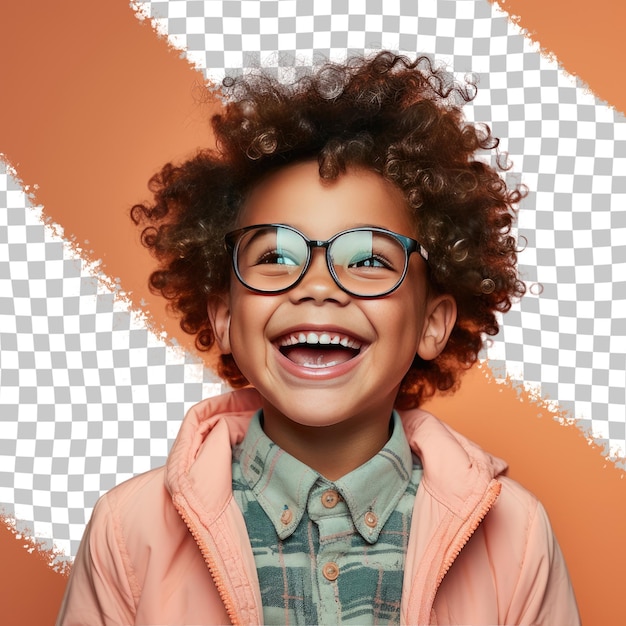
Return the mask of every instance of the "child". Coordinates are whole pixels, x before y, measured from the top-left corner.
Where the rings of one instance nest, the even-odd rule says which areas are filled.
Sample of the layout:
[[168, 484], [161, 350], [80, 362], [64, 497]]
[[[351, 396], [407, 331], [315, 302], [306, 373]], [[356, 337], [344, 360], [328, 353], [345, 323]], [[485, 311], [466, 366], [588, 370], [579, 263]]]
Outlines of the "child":
[[220, 348], [220, 373], [237, 391], [201, 402], [187, 414], [165, 468], [153, 470], [113, 489], [97, 503], [73, 567], [58, 624], [399, 624], [579, 624], [578, 612], [564, 561], [543, 508], [532, 495], [503, 475], [507, 467], [418, 407], [434, 391], [453, 389], [460, 372], [475, 362], [484, 335], [497, 333], [496, 311], [506, 311], [525, 289], [516, 272], [516, 245], [510, 231], [521, 189], [508, 189], [494, 168], [475, 158], [476, 152], [498, 147], [490, 132], [465, 123], [459, 106], [472, 98], [471, 85], [459, 86], [424, 57], [414, 61], [383, 51], [371, 59], [351, 59], [344, 65], [330, 64], [288, 86], [264, 74], [223, 81], [231, 97], [223, 113], [212, 118], [218, 149], [205, 151], [180, 166], [166, 165], [151, 182], [155, 203], [133, 207], [133, 220], [144, 224], [143, 241], [161, 262], [150, 278], [152, 288], [168, 298], [201, 349]]

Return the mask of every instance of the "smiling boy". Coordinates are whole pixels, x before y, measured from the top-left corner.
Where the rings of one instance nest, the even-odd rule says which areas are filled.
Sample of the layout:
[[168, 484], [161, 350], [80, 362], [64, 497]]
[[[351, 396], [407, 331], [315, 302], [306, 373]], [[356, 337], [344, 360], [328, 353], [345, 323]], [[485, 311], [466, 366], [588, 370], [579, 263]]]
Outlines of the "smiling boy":
[[[448, 295], [433, 295], [428, 284], [426, 261], [417, 254], [411, 255], [405, 279], [394, 292], [384, 297], [353, 297], [339, 286], [330, 274], [323, 249], [313, 249], [310, 266], [298, 284], [281, 293], [258, 294], [234, 279], [227, 298], [215, 300], [210, 306], [211, 321], [222, 353], [234, 354], [240, 371], [262, 396], [263, 431], [277, 445], [328, 478], [336, 479], [358, 467], [375, 455], [389, 439], [389, 420], [401, 382], [417, 354], [423, 359], [433, 359], [442, 351], [455, 320], [455, 301]], [[408, 236], [415, 235], [404, 198], [395, 187], [370, 170], [351, 169], [334, 182], [322, 181], [315, 161], [306, 161], [280, 170], [255, 187], [238, 220], [238, 227], [269, 223], [288, 224], [317, 239], [326, 239], [346, 229], [365, 224]], [[385, 282], [382, 277], [371, 277], [373, 283]]]
[[579, 624], [578, 612], [564, 561], [543, 508], [532, 495], [503, 475], [507, 467], [418, 407], [434, 391], [453, 389], [460, 371], [475, 362], [484, 335], [497, 332], [496, 312], [506, 310], [524, 288], [517, 276], [515, 242], [509, 233], [521, 190], [509, 190], [493, 168], [474, 158], [477, 150], [497, 147], [489, 132], [464, 123], [459, 104], [472, 96], [423, 58], [413, 61], [384, 52], [374, 57], [326, 67], [290, 86], [263, 75], [225, 82], [233, 97], [224, 114], [214, 118], [219, 151], [206, 151], [178, 167], [168, 165], [152, 180], [155, 202], [133, 207], [134, 220], [146, 223], [143, 238], [162, 264], [151, 277], [152, 287], [168, 297], [201, 348], [219, 347], [221, 375], [240, 391], [199, 403], [186, 417], [166, 465], [116, 487], [98, 502], [76, 559], [58, 623], [406, 624]]

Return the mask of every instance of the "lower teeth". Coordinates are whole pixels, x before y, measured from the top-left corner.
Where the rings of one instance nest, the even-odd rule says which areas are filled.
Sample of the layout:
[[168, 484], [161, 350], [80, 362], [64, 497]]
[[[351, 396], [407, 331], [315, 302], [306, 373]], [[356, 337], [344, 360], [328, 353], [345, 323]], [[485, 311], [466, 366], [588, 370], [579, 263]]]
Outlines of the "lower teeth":
[[353, 358], [359, 353], [356, 350], [331, 348], [315, 350], [304, 346], [289, 346], [280, 349], [281, 353], [294, 363], [302, 367], [313, 369], [321, 369], [336, 366], [348, 361]]
[[333, 366], [339, 363], [336, 361], [324, 362], [322, 356], [319, 356], [316, 361], [311, 361], [303, 363], [303, 366], [306, 367], [316, 369], [320, 369]]

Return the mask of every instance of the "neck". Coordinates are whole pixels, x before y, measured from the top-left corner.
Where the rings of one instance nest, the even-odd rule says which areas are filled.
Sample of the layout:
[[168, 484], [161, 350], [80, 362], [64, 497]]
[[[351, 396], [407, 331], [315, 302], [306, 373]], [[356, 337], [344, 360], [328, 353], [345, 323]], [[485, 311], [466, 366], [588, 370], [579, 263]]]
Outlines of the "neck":
[[374, 419], [367, 420], [359, 419], [357, 428], [353, 420], [343, 421], [337, 424], [326, 426], [307, 426], [296, 423], [283, 416], [269, 414], [264, 411], [263, 430], [270, 439], [284, 450], [331, 481], [335, 481], [365, 463], [379, 452], [389, 440], [391, 410], [385, 419], [378, 416]]

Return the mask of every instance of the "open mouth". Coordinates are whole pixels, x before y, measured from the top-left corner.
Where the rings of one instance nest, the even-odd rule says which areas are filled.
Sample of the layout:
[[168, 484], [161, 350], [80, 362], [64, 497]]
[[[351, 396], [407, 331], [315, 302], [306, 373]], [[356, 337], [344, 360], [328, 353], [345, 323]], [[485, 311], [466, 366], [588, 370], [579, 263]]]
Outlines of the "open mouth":
[[344, 363], [357, 356], [363, 347], [362, 343], [354, 338], [340, 333], [324, 332], [319, 333], [308, 331], [288, 334], [280, 338], [277, 343], [280, 351], [283, 355], [294, 363], [303, 367], [318, 369], [330, 367]]

